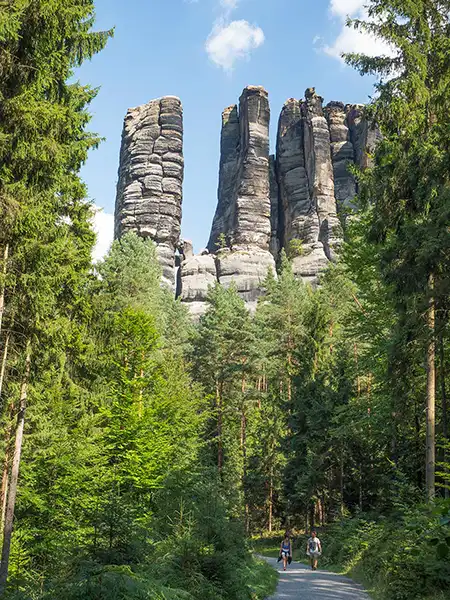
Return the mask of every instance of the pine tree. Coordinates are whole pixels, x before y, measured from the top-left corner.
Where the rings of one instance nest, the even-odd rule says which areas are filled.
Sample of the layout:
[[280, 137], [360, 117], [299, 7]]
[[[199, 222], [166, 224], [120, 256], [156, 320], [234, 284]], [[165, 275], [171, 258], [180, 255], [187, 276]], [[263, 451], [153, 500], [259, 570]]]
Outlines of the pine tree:
[[371, 234], [375, 239], [385, 241], [381, 256], [384, 279], [392, 287], [398, 313], [402, 313], [403, 328], [422, 341], [427, 368], [426, 396], [427, 418], [426, 485], [428, 499], [432, 500], [435, 494], [435, 379], [436, 309], [445, 311], [448, 286], [446, 279], [449, 238], [446, 229], [450, 207], [450, 195], [448, 150], [450, 138], [448, 123], [450, 67], [448, 60], [450, 49], [448, 5], [432, 0], [421, 0], [413, 4], [381, 0], [369, 3], [367, 21], [352, 21], [354, 27], [371, 33], [388, 43], [393, 48], [393, 57], [369, 57], [362, 55], [347, 55], [346, 60], [363, 74], [371, 73], [382, 77], [376, 87], [378, 94], [367, 110], [368, 115], [380, 126], [383, 137], [375, 152], [374, 167], [361, 176], [361, 197], [370, 201], [374, 206]]
[[192, 356], [194, 377], [203, 385], [206, 395], [211, 398], [212, 412], [209, 440], [215, 456], [214, 461], [221, 476], [225, 488], [230, 490], [239, 512], [242, 508], [242, 496], [247, 465], [247, 443], [246, 439], [249, 416], [248, 411], [252, 403], [252, 375], [255, 357], [255, 347], [254, 332], [249, 314], [244, 302], [239, 296], [234, 286], [227, 289], [217, 284], [209, 290], [208, 299], [209, 306], [205, 314], [201, 319], [194, 339]]
[[[22, 369], [19, 399], [9, 401], [11, 419], [17, 413], [14, 453], [9, 452], [10, 440], [7, 427], [2, 492], [6, 511], [4, 524], [2, 559], [0, 570], [0, 593], [6, 585], [27, 397], [30, 383], [40, 376], [34, 360], [45, 333], [57, 327], [58, 319], [73, 308], [75, 300], [74, 290], [88, 267], [94, 235], [90, 224], [91, 208], [85, 200], [86, 190], [77, 173], [89, 150], [99, 142], [98, 138], [85, 132], [89, 117], [86, 107], [95, 95], [95, 90], [69, 81], [73, 69], [102, 48], [111, 32], [92, 33], [93, 4], [89, 2], [54, 3], [43, 0], [39, 2], [15, 1], [6, 6], [0, 21], [0, 190], [2, 229], [0, 243], [2, 247], [4, 280], [1, 294], [5, 320], [14, 343], [15, 355], [22, 355]], [[7, 367], [7, 347], [11, 345], [10, 336], [5, 336], [3, 356], [8, 393], [14, 394], [13, 371]], [[9, 475], [9, 462], [12, 458], [12, 467]]]

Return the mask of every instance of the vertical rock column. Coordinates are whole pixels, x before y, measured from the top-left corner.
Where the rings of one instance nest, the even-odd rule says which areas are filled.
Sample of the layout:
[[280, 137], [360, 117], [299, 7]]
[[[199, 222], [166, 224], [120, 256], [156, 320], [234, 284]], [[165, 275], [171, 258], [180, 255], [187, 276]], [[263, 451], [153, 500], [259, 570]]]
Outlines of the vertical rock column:
[[334, 186], [334, 177], [330, 146], [330, 132], [322, 108], [323, 98], [317, 95], [314, 88], [308, 88], [305, 92], [305, 101], [302, 105], [302, 111], [305, 116], [305, 136], [304, 140], [307, 178], [308, 176], [310, 194], [318, 215], [320, 227], [319, 240], [323, 242], [325, 253], [328, 259], [333, 259], [342, 239], [342, 229], [337, 215], [337, 211]]
[[[276, 253], [278, 249], [278, 223], [275, 217], [278, 209], [278, 195], [274, 164], [272, 164], [273, 177], [269, 184], [269, 125], [270, 115], [267, 92], [261, 87], [252, 86], [245, 88], [240, 99], [239, 108], [235, 105], [226, 108], [222, 114], [221, 147], [219, 173], [218, 202], [206, 251], [195, 257], [190, 251], [184, 252], [184, 260], [181, 265], [181, 300], [185, 302], [194, 318], [198, 318], [206, 309], [206, 299], [208, 287], [218, 281], [225, 286], [235, 284], [238, 291], [250, 308], [254, 307], [269, 267], [275, 272], [275, 262], [270, 250]], [[271, 217], [271, 201], [275, 206]]]
[[[327, 265], [328, 261], [320, 235], [320, 223], [318, 211], [313, 197], [308, 174], [305, 150], [305, 129], [307, 125], [307, 118], [302, 101], [291, 98], [283, 106], [279, 120], [277, 138], [277, 171], [279, 190], [280, 214], [281, 221], [280, 228], [280, 240], [282, 247], [289, 251], [293, 239], [301, 242], [297, 255], [293, 257], [293, 269], [295, 274], [308, 282], [315, 283], [318, 275]], [[311, 164], [313, 171], [315, 163]]]
[[353, 164], [355, 159], [353, 145], [350, 139], [350, 133], [347, 122], [347, 109], [342, 102], [330, 102], [325, 109], [327, 119], [330, 133], [331, 149], [331, 153], [334, 176], [334, 188], [338, 211], [342, 217], [345, 217], [346, 212], [354, 207], [353, 203], [356, 193], [356, 183], [354, 178], [349, 169], [349, 165]]
[[381, 134], [378, 128], [372, 124], [364, 117], [363, 112], [364, 105], [356, 105], [346, 106], [347, 114], [347, 121], [350, 133], [350, 137], [354, 150], [354, 160], [357, 165], [363, 169], [371, 166], [370, 155], [377, 143], [381, 138]]
[[270, 112], [267, 92], [261, 86], [250, 86], [244, 89], [240, 99], [239, 117], [240, 133], [240, 151], [236, 183], [237, 184], [233, 230], [233, 246], [245, 247], [251, 245], [268, 251], [271, 234], [269, 182], [269, 130]]
[[[269, 179], [269, 126], [270, 114], [267, 91], [259, 86], [250, 86], [245, 88], [240, 98], [239, 113], [234, 106], [224, 112], [222, 124], [221, 150], [218, 203], [208, 247], [211, 252], [216, 252], [216, 262], [218, 279], [222, 285], [228, 286], [234, 283], [242, 298], [253, 308], [258, 297], [262, 292], [261, 285], [270, 267], [275, 272], [275, 261], [269, 249], [272, 233], [270, 188]], [[225, 247], [218, 247], [218, 239], [225, 240]]]
[[130, 230], [145, 238], [150, 238], [156, 242], [159, 259], [163, 269], [163, 281], [173, 289], [175, 285], [175, 253], [180, 241], [182, 193], [182, 187], [184, 170], [183, 151], [183, 125], [181, 101], [177, 97], [168, 96], [128, 110], [123, 127], [115, 213], [115, 237], [117, 238]]

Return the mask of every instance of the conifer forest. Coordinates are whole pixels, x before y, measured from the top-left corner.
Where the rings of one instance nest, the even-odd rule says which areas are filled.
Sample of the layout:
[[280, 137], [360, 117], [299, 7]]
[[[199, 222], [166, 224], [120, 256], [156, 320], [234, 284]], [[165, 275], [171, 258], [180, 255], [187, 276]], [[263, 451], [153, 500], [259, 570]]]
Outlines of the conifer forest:
[[89, 106], [102, 82], [77, 82], [74, 71], [106, 46], [114, 31], [96, 31], [93, 0], [0, 0], [0, 404], [1, 532], [0, 596], [8, 600], [264, 600], [276, 589], [276, 573], [259, 556], [266, 543], [290, 529], [301, 561], [307, 532], [317, 527], [324, 547], [322, 567], [342, 568], [367, 586], [379, 600], [443, 600], [450, 597], [450, 43], [449, 0], [368, 0], [368, 18], [348, 25], [375, 33], [397, 50], [392, 57], [345, 56], [348, 63], [363, 75], [377, 75], [374, 97], [364, 110], [382, 132], [367, 169], [353, 169], [358, 185], [357, 207], [345, 217], [343, 245], [314, 288], [293, 275], [292, 258], [303, 250], [299, 242], [282, 251], [275, 272], [269, 269], [255, 311], [250, 311], [234, 286], [211, 285], [205, 314], [196, 323], [163, 284], [155, 244], [130, 232], [115, 240], [104, 259], [93, 265], [93, 208], [79, 170], [101, 140], [89, 130]]

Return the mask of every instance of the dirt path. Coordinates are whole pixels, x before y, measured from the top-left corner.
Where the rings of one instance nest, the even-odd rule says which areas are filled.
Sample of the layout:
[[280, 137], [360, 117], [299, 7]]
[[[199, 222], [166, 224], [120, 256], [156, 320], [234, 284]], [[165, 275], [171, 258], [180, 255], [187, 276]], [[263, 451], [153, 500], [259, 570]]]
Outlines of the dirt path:
[[270, 600], [370, 600], [369, 596], [362, 587], [349, 579], [333, 573], [324, 571], [311, 571], [306, 566], [299, 563], [292, 563], [285, 573], [275, 559], [271, 558], [265, 559], [275, 568], [280, 571], [280, 578], [276, 594]]

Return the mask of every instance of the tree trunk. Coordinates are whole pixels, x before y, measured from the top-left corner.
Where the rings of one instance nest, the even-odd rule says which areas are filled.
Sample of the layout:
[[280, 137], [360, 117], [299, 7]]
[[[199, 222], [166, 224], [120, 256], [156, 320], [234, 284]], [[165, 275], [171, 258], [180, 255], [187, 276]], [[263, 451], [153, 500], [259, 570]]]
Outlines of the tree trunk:
[[6, 337], [5, 342], [3, 353], [2, 361], [0, 371], [0, 405], [2, 404], [1, 401], [2, 396], [4, 379], [5, 375], [8, 355], [10, 338], [10, 333], [8, 333]]
[[314, 503], [310, 501], [310, 525], [311, 529], [314, 529], [315, 525], [315, 507]]
[[[415, 444], [416, 448], [417, 456], [421, 455], [423, 451], [422, 422], [423, 414], [423, 406], [422, 402], [418, 403], [416, 400], [414, 403], [414, 413], [415, 435]], [[423, 489], [423, 469], [419, 468], [417, 471], [417, 478], [416, 482], [418, 489]]]
[[[13, 422], [15, 410], [15, 402], [12, 400], [9, 407], [9, 421], [5, 431], [4, 439], [5, 453], [3, 461], [2, 480], [0, 494], [0, 505], [1, 509], [0, 526], [0, 536], [3, 535], [5, 520], [7, 500], [9, 479], [9, 475], [11, 455], [11, 440], [13, 428]], [[0, 375], [0, 399], [6, 367], [7, 354], [9, 343], [10, 334], [8, 334], [5, 344], [5, 346]]]
[[362, 468], [362, 463], [360, 463], [359, 466], [359, 508], [362, 513], [363, 510], [363, 487]]
[[268, 530], [270, 534], [272, 532], [273, 524], [273, 476], [271, 471], [269, 481], [269, 494], [268, 501], [269, 499], [268, 516]]
[[16, 431], [15, 444], [7, 504], [4, 530], [3, 535], [2, 555], [0, 567], [0, 598], [3, 594], [6, 587], [8, 575], [11, 541], [18, 480], [23, 437], [24, 426], [27, 398], [28, 385], [31, 365], [31, 345], [28, 340], [26, 350], [26, 361], [24, 374], [21, 387]]
[[292, 367], [292, 356], [290, 351], [288, 354], [288, 370], [287, 374], [288, 378], [287, 385], [287, 391], [289, 406], [289, 410], [291, 410], [290, 403], [291, 403], [292, 395], [292, 383], [291, 379]]
[[223, 426], [222, 403], [222, 384], [216, 380], [216, 404], [218, 413], [217, 414], [217, 424], [218, 446], [218, 466], [219, 474], [222, 470], [223, 466], [223, 456], [222, 433]]
[[392, 418], [391, 429], [391, 459], [394, 464], [396, 469], [398, 468], [398, 445], [397, 440], [398, 436], [397, 423], [397, 413], [394, 409], [391, 414]]
[[357, 394], [358, 398], [360, 397], [361, 393], [361, 384], [359, 372], [358, 355], [358, 350], [357, 345], [358, 344], [354, 343], [354, 354], [355, 364], [356, 374], [357, 390]]
[[246, 427], [247, 423], [245, 405], [245, 400], [244, 396], [246, 388], [245, 374], [243, 372], [241, 386], [242, 399], [241, 414], [241, 439], [240, 439], [242, 455], [242, 486], [245, 509], [245, 529], [248, 536], [249, 530], [249, 508], [247, 500], [246, 482], [247, 480], [247, 431]]
[[444, 442], [443, 463], [444, 461], [444, 491], [445, 497], [447, 500], [450, 496], [448, 469], [447, 464], [448, 456], [447, 452], [448, 436], [447, 406], [447, 401], [445, 379], [445, 357], [443, 333], [440, 334], [439, 341], [440, 365], [440, 377], [442, 401], [442, 426]]
[[435, 355], [436, 351], [435, 346], [435, 304], [433, 292], [434, 288], [434, 276], [430, 274], [429, 281], [429, 286], [430, 296], [427, 314], [428, 335], [426, 365], [427, 363], [427, 391], [426, 396], [427, 400], [426, 421], [427, 419], [426, 440], [426, 489], [428, 501], [431, 502], [435, 497]]
[[3, 265], [3, 280], [1, 284], [0, 291], [0, 334], [2, 330], [2, 326], [5, 304], [5, 279], [7, 271], [7, 264], [9, 252], [9, 244], [7, 243], [4, 248]]
[[340, 466], [340, 511], [342, 517], [344, 514], [345, 509], [344, 500], [344, 449], [343, 445], [341, 449]]
[[[141, 384], [140, 386], [139, 393], [138, 410], [138, 414], [139, 418], [142, 418], [143, 412], [143, 389]], [[143, 380], [144, 376], [144, 372], [143, 365], [145, 360], [145, 356], [143, 350], [141, 353], [141, 360], [140, 379]]]
[[245, 407], [243, 406], [241, 410], [241, 441], [242, 461], [243, 465], [242, 478], [242, 485], [245, 495], [245, 486], [247, 474], [247, 433], [246, 426], [247, 422], [246, 418]]

